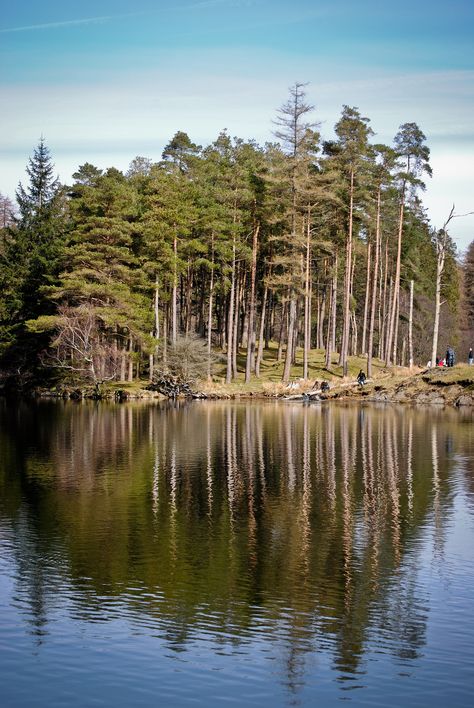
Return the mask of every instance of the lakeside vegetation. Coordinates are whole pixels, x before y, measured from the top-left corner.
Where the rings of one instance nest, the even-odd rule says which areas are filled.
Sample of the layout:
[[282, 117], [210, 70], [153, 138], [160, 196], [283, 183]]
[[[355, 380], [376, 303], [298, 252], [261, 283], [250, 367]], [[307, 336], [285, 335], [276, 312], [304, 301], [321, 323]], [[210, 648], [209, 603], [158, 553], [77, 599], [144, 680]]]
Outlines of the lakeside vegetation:
[[180, 130], [171, 139], [158, 163], [140, 156], [133, 160], [126, 175], [113, 167], [103, 171], [87, 162], [78, 168], [72, 185], [61, 185], [54, 176], [54, 167], [47, 145], [41, 140], [27, 166], [29, 183], [17, 190], [17, 207], [2, 198], [3, 218], [0, 243], [0, 371], [2, 386], [29, 389], [40, 385], [99, 386], [109, 383], [150, 381], [170, 371], [172, 360], [183, 360], [185, 349], [196, 362], [191, 377], [253, 389], [268, 382], [354, 376], [363, 367], [371, 378], [382, 368], [422, 365], [452, 344], [463, 361], [472, 342], [474, 319], [474, 242], [461, 265], [449, 233], [450, 214], [441, 230], [430, 227], [420, 196], [431, 170], [425, 136], [415, 123], [402, 124], [392, 147], [375, 143], [370, 121], [354, 107], [344, 106], [331, 140], [322, 138], [302, 84], [295, 84], [276, 116], [276, 142], [260, 145], [221, 133], [212, 144], [201, 148]]

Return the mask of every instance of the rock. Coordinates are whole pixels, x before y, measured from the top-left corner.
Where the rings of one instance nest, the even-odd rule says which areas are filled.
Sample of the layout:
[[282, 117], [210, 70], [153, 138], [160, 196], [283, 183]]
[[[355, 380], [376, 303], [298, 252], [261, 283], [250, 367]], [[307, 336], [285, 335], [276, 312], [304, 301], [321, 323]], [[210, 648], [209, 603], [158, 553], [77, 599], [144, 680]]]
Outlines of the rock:
[[445, 398], [436, 391], [428, 391], [418, 394], [414, 399], [416, 403], [421, 404], [441, 405], [445, 405], [446, 402]]
[[387, 393], [383, 391], [378, 391], [373, 395], [373, 399], [377, 401], [390, 401], [389, 397]]
[[473, 406], [474, 404], [474, 396], [472, 395], [467, 394], [463, 394], [456, 399], [455, 404], [457, 406]]

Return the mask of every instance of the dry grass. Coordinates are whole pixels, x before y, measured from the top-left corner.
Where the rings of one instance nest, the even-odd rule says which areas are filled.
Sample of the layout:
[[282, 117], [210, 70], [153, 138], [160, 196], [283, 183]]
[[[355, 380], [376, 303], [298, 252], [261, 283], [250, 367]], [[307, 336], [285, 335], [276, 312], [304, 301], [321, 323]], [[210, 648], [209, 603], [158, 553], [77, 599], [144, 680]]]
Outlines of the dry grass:
[[467, 364], [458, 364], [454, 366], [446, 368], [444, 367], [438, 367], [424, 372], [424, 380], [428, 381], [431, 383], [441, 385], [448, 385], [456, 383], [461, 383], [465, 386], [470, 384], [474, 385], [474, 366], [470, 366]]
[[[330, 370], [325, 368], [325, 350], [310, 350], [308, 365], [309, 378], [306, 382], [302, 382], [303, 368], [303, 350], [298, 348], [296, 356], [296, 364], [292, 367], [290, 381], [299, 386], [289, 389], [281, 383], [284, 365], [284, 358], [279, 362], [277, 357], [278, 349], [276, 343], [271, 343], [269, 348], [265, 350], [259, 380], [253, 374], [250, 383], [245, 383], [245, 367], [246, 353], [244, 349], [240, 351], [238, 357], [238, 374], [235, 380], [230, 384], [225, 384], [226, 367], [224, 362], [217, 368], [212, 383], [204, 382], [200, 383], [200, 390], [210, 395], [227, 396], [235, 396], [257, 394], [268, 396], [278, 396], [310, 390], [316, 382], [329, 381], [332, 388], [345, 382], [355, 380], [360, 369], [366, 370], [367, 362], [366, 357], [349, 357], [349, 374], [347, 378], [343, 378], [342, 369], [337, 363], [338, 357], [337, 352], [333, 354]], [[374, 379], [391, 374], [379, 360], [373, 360]]]

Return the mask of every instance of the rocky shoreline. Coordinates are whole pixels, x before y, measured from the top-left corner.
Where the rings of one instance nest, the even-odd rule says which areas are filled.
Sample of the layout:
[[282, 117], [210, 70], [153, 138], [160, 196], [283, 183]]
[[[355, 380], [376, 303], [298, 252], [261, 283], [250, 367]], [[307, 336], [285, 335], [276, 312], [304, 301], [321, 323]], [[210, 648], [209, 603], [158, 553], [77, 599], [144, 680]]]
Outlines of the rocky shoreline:
[[362, 399], [377, 402], [388, 402], [406, 404], [464, 407], [474, 406], [474, 380], [472, 374], [465, 375], [460, 371], [458, 376], [451, 368], [443, 370], [427, 370], [415, 375], [399, 380], [395, 378], [380, 382], [376, 381], [364, 387], [360, 387], [340, 393], [336, 389], [330, 398]]
[[[306, 403], [336, 400], [358, 400], [404, 404], [468, 407], [474, 407], [474, 372], [468, 366], [450, 369], [440, 370], [426, 370], [410, 376], [391, 376], [370, 381], [365, 386], [359, 386], [355, 381], [332, 383], [329, 391], [322, 392], [316, 383], [309, 388], [307, 384], [294, 383], [290, 390], [281, 387], [261, 386], [254, 390], [240, 390], [235, 387], [203, 387], [202, 391], [194, 390], [188, 398], [210, 400], [227, 400], [266, 399], [308, 402]], [[157, 391], [146, 388], [136, 388], [131, 389], [117, 387], [104, 390], [99, 397], [93, 389], [74, 389], [60, 388], [53, 390], [35, 390], [34, 395], [40, 398], [52, 398], [70, 400], [81, 400], [90, 399], [120, 402], [133, 401], [152, 401], [167, 400], [166, 396]]]

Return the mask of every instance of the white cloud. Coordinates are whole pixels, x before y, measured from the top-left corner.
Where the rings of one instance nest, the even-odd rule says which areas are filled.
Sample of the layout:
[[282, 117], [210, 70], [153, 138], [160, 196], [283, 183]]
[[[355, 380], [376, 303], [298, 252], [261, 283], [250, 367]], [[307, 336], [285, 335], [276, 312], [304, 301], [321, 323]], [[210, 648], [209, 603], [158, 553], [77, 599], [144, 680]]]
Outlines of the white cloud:
[[135, 16], [139, 13], [128, 13], [126, 14], [94, 17], [53, 22], [24, 26], [0, 29], [0, 34], [13, 33], [29, 31], [56, 29], [75, 26], [97, 24], [106, 22], [117, 19]]
[[[281, 73], [267, 72], [271, 57], [248, 79], [247, 64], [240, 65], [235, 56], [225, 59], [236, 67], [230, 74], [225, 63], [218, 64], [209, 54], [201, 63], [190, 64], [184, 55], [175, 64], [170, 56], [162, 70], [136, 76], [124, 75], [120, 85], [112, 82], [99, 85], [35, 86], [4, 86], [2, 111], [0, 118], [0, 149], [4, 154], [0, 176], [0, 191], [12, 194], [19, 179], [23, 177], [26, 161], [41, 134], [45, 135], [63, 179], [67, 181], [80, 163], [90, 161], [102, 167], [113, 165], [123, 168], [138, 153], [158, 160], [164, 143], [179, 129], [187, 131], [194, 140], [205, 144], [215, 138], [221, 129], [227, 128], [230, 134], [264, 141], [272, 138], [272, 119], [278, 106], [285, 100], [288, 86], [297, 78], [310, 80], [307, 96], [316, 106], [324, 137], [329, 137], [343, 103], [358, 106], [363, 114], [368, 115], [377, 134], [376, 140], [390, 142], [402, 122], [417, 121], [425, 133], [432, 151], [433, 179], [429, 181], [425, 200], [433, 225], [441, 225], [454, 201], [458, 212], [471, 211], [474, 176], [474, 137], [471, 118], [474, 112], [474, 98], [470, 90], [474, 77], [473, 71], [442, 72], [406, 75], [391, 75], [374, 72], [363, 77], [357, 71], [334, 66], [328, 68], [306, 66], [303, 76], [299, 65], [291, 62]], [[469, 217], [455, 222], [452, 232], [463, 249], [474, 237], [473, 219]]]

